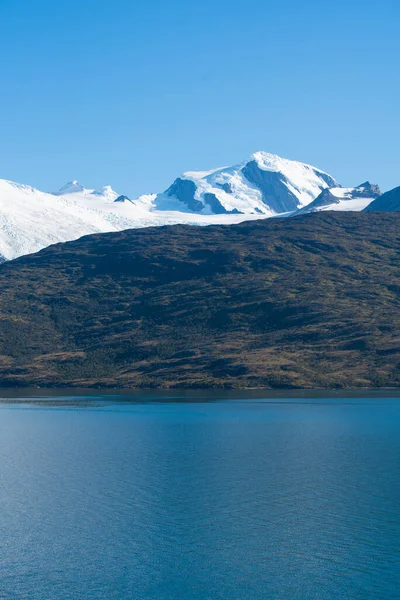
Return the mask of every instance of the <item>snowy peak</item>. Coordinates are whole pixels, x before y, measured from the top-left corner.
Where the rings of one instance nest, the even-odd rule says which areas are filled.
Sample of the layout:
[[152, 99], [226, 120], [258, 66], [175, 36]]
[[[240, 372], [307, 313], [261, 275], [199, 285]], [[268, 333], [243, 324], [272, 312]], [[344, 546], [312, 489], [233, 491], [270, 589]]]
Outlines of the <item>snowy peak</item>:
[[366, 182], [354, 188], [333, 187], [323, 190], [319, 196], [310, 204], [297, 212], [297, 214], [301, 214], [314, 212], [318, 212], [324, 210], [351, 211], [360, 211], [370, 204], [373, 200], [381, 195], [379, 186]]
[[244, 162], [235, 166], [199, 172], [186, 172], [178, 178], [174, 182], [164, 193], [157, 196], [155, 204], [159, 210], [176, 210], [206, 214], [261, 214], [268, 216], [292, 212], [310, 203], [326, 188], [339, 185], [329, 174], [306, 164], [282, 158], [276, 155], [260, 151], [253, 154]]
[[112, 187], [108, 185], [109, 186], [105, 186], [99, 190], [95, 190], [89, 193], [93, 196], [99, 197], [109, 201], [114, 202], [120, 195], [112, 189]]
[[260, 169], [267, 171], [279, 172], [286, 176], [289, 179], [299, 180], [299, 183], [303, 183], [305, 179], [310, 179], [318, 183], [321, 177], [328, 182], [334, 182], [335, 180], [328, 174], [310, 165], [292, 160], [283, 158], [277, 155], [262, 151], [258, 151], [252, 155], [246, 163], [250, 162], [254, 160]]
[[60, 196], [68, 196], [72, 195], [77, 196], [89, 196], [95, 197], [102, 200], [107, 200], [113, 202], [117, 197], [118, 199], [119, 194], [113, 190], [111, 186], [107, 185], [98, 190], [88, 189], [82, 185], [76, 180], [69, 182], [62, 187], [61, 187], [59, 191], [54, 193], [53, 195]]
[[276, 155], [263, 152], [256, 152], [242, 168], [242, 172], [249, 181], [260, 189], [264, 204], [268, 205], [276, 214], [293, 211], [312, 202], [320, 193], [325, 188], [338, 185], [334, 178], [322, 171], [310, 165], [296, 161], [282, 158]]
[[359, 190], [360, 192], [364, 193], [365, 196], [371, 197], [375, 197], [375, 198], [379, 197], [382, 193], [378, 185], [374, 184], [372, 184], [368, 181], [366, 181], [355, 188], [355, 190]]
[[80, 193], [85, 191], [85, 189], [78, 181], [74, 180], [67, 183], [63, 186], [60, 188], [58, 192], [54, 192], [54, 195], [63, 195], [75, 193]]

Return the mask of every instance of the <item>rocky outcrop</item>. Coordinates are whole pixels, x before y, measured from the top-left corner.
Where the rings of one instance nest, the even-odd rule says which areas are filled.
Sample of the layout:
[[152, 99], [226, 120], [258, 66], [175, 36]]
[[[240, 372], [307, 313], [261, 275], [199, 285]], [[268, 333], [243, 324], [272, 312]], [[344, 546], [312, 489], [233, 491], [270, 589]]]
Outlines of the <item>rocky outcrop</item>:
[[204, 193], [204, 200], [214, 214], [243, 214], [236, 209], [231, 210], [227, 210], [222, 204], [215, 194], [209, 193]]
[[248, 181], [255, 186], [261, 191], [263, 202], [272, 210], [277, 213], [282, 213], [294, 211], [298, 208], [299, 204], [298, 198], [291, 192], [285, 184], [286, 180], [279, 172], [267, 171], [260, 169], [256, 161], [251, 161], [241, 170]]
[[195, 183], [189, 179], [177, 178], [171, 186], [165, 191], [165, 195], [170, 197], [174, 197], [180, 202], [185, 205], [188, 209], [194, 212], [200, 212], [204, 207], [203, 203], [195, 199], [196, 187]]

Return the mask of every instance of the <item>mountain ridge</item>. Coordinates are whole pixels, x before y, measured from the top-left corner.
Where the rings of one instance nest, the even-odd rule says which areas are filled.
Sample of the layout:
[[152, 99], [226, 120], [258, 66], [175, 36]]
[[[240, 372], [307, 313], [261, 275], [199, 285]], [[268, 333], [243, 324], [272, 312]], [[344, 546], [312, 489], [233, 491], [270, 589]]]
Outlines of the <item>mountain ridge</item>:
[[379, 193], [379, 189], [368, 182], [356, 188], [342, 188], [331, 175], [313, 166], [261, 151], [253, 154], [246, 160], [232, 167], [225, 167], [202, 172], [186, 171], [162, 194], [150, 194], [131, 199], [108, 186], [98, 189], [88, 189], [76, 180], [70, 181], [58, 191], [50, 194], [31, 187], [0, 179], [0, 256], [7, 260], [37, 251], [51, 244], [77, 239], [83, 235], [136, 228], [184, 223], [194, 225], [233, 224], [248, 220], [281, 216], [292, 216], [316, 210], [363, 210]]
[[303, 214], [321, 210], [350, 210], [359, 211], [363, 210], [377, 198], [382, 194], [378, 186], [367, 181], [354, 188], [347, 188], [337, 187], [324, 189], [318, 197], [312, 202], [303, 208], [298, 210], [296, 214]]

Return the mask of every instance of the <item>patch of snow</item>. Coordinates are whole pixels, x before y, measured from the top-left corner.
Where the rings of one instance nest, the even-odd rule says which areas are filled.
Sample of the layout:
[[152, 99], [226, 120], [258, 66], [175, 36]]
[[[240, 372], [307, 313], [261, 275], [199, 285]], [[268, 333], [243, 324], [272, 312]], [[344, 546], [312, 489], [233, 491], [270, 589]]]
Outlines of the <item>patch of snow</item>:
[[351, 198], [354, 190], [354, 188], [330, 188], [329, 190], [332, 195], [338, 198], [342, 198], [343, 199], [347, 198]]
[[362, 211], [367, 206], [371, 203], [374, 198], [358, 198], [350, 199], [343, 197], [339, 202], [324, 206], [319, 207], [316, 211]]

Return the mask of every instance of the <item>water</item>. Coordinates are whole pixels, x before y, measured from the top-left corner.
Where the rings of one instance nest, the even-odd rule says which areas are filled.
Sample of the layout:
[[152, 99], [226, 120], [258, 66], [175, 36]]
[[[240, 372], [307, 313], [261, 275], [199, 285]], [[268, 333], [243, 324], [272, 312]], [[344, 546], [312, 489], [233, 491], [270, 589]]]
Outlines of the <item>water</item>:
[[237, 393], [235, 401], [203, 402], [200, 394], [191, 402], [133, 402], [133, 398], [50, 398], [14, 405], [10, 399], [0, 406], [0, 600], [130, 600], [390, 600], [400, 598], [400, 400], [395, 398], [300, 398], [261, 399], [260, 394], [243, 401]]

